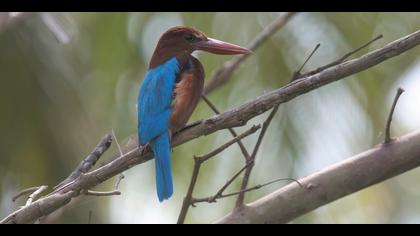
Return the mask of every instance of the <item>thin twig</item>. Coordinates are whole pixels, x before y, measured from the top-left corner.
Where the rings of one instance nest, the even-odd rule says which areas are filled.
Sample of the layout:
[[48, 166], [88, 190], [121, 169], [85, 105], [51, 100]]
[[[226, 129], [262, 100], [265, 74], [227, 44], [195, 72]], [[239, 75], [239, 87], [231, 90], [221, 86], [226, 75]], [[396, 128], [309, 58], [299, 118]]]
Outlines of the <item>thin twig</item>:
[[110, 134], [106, 134], [100, 141], [94, 149], [78, 166], [70, 175], [70, 176], [56, 186], [54, 188], [54, 192], [56, 192], [60, 190], [60, 189], [68, 184], [73, 181], [81, 175], [88, 172], [95, 164], [106, 150], [109, 148], [112, 142], [112, 138]]
[[[250, 156], [247, 150], [241, 140], [238, 140], [237, 142], [246, 161], [248, 161], [250, 160]], [[220, 114], [220, 112], [210, 100], [203, 94], [202, 97], [203, 99], [206, 103], [215, 113], [216, 114]], [[237, 137], [238, 136], [236, 132], [233, 128], [228, 128], [229, 132], [231, 133], [233, 137]]]
[[320, 47], [320, 43], [318, 43], [307, 58], [298, 70], [294, 72], [292, 78], [290, 82], [291, 82], [297, 79], [302, 76], [301, 72], [304, 67], [306, 64], [318, 49]]
[[114, 129], [112, 127], [112, 134], [114, 138], [116, 144], [121, 156], [123, 156], [123, 152], [116, 136]]
[[194, 167], [193, 172], [188, 189], [186, 196], [184, 198], [180, 213], [178, 217], [177, 224], [182, 224], [185, 220], [189, 207], [193, 198], [193, 193], [198, 177], [201, 165], [204, 162], [215, 156], [233, 144], [242, 139], [256, 132], [262, 126], [258, 125], [257, 126], [253, 126], [248, 130], [234, 138], [222, 145], [218, 148], [212, 151], [207, 154], [200, 156], [194, 156]]
[[400, 88], [398, 88], [397, 92], [394, 99], [388, 118], [385, 131], [385, 138], [384, 143], [386, 144], [393, 140], [392, 139], [390, 133], [390, 128], [394, 111], [397, 103], [399, 99], [399, 98], [404, 91], [404, 89]]
[[192, 175], [188, 189], [186, 196], [184, 198], [180, 213], [178, 217], [177, 224], [183, 224], [185, 220], [190, 204], [191, 206], [191, 201], [193, 197], [192, 195], [198, 178], [199, 171], [201, 166], [201, 161], [200, 163], [194, 155], [194, 167]]
[[[261, 184], [245, 189], [240, 191], [227, 194], [222, 194], [217, 197], [217, 199], [220, 199], [238, 195], [242, 193], [243, 193], [256, 190], [266, 186], [280, 181], [284, 181], [286, 180], [295, 182], [301, 187], [303, 187], [301, 183], [297, 180], [293, 178], [281, 178], [265, 183], [266, 184]], [[194, 203], [205, 202], [211, 203], [213, 199], [209, 198], [196, 198], [195, 200], [194, 198]]]
[[106, 196], [121, 195], [121, 193], [119, 190], [119, 186], [123, 178], [124, 179], [125, 177], [123, 173], [119, 174], [117, 179], [114, 185], [114, 190], [112, 191], [99, 191], [87, 190], [83, 193], [86, 195], [97, 196]]
[[223, 195], [223, 192], [227, 189], [225, 188], [229, 187], [232, 182], [245, 170], [250, 166], [254, 164], [252, 160], [249, 162], [235, 174], [232, 178], [228, 180], [222, 188], [214, 195], [213, 200], [213, 201]]
[[84, 192], [85, 195], [96, 196], [108, 196], [121, 195], [121, 192], [119, 190], [107, 191], [98, 191], [88, 190]]
[[31, 187], [23, 190], [19, 192], [12, 197], [12, 201], [14, 202], [19, 198], [24, 195], [31, 193], [32, 193], [40, 188], [41, 187], [37, 186], [35, 187]]
[[[245, 54], [243, 55], [237, 56], [228, 61], [223, 64], [223, 66], [217, 69], [212, 79], [207, 84], [204, 91], [205, 96], [218, 87], [225, 83], [231, 78], [233, 73], [246, 58], [252, 54]], [[291, 12], [285, 14], [278, 17], [263, 29], [249, 44], [247, 48], [255, 52], [263, 43], [275, 33], [283, 27], [296, 13], [295, 12]]]
[[216, 202], [217, 199], [221, 198], [222, 195], [223, 197], [223, 193], [226, 189], [226, 188], [230, 186], [233, 182], [248, 166], [252, 165], [252, 162], [250, 162], [247, 164], [242, 168], [232, 177], [217, 191], [217, 193], [212, 196], [206, 198], [193, 198], [190, 203], [190, 205], [195, 205], [193, 204], [197, 202], [201, 202], [201, 200], [199, 199], [207, 199], [206, 202], [211, 203]]
[[29, 206], [34, 200], [36, 200], [39, 195], [49, 187], [47, 186], [44, 185], [44, 186], [37, 187], [39, 188], [29, 196], [27, 201], [25, 205], [25, 206]]
[[358, 48], [354, 49], [354, 50], [349, 52], [333, 63], [332, 65], [336, 65], [341, 63], [343, 62], [352, 55], [363, 49], [367, 47], [374, 42], [382, 38], [383, 36], [382, 34], [369, 41], [363, 45]]
[[[114, 138], [116, 144], [118, 148], [120, 155], [121, 156], [125, 155], [124, 154], [118, 141], [117, 137], [113, 128], [112, 129], [112, 134]], [[124, 173], [123, 173], [119, 174], [119, 175], [115, 185], [115, 189], [118, 189], [118, 187], [122, 179], [125, 178]]]
[[338, 59], [328, 64], [318, 68], [314, 70], [304, 74], [299, 77], [304, 77], [316, 74], [326, 69], [331, 67], [342, 63], [348, 58], [352, 55], [366, 47], [383, 37], [382, 33], [381, 35], [380, 35], [369, 41], [363, 45], [345, 54], [345, 55]]
[[218, 148], [214, 150], [207, 154], [201, 156], [197, 156], [198, 161], [201, 162], [201, 163], [206, 161], [212, 157], [215, 156], [238, 141], [254, 133], [262, 127], [259, 125], [254, 125], [248, 130], [234, 138], [222, 145]]
[[116, 182], [114, 186], [114, 189], [117, 190], [119, 189], [119, 186], [123, 178], [124, 180], [125, 176], [122, 174], [120, 174], [120, 176], [119, 174]]
[[[256, 156], [263, 139], [266, 132], [271, 122], [279, 107], [279, 105], [276, 105], [271, 112], [263, 124], [261, 131], [256, 144], [253, 150], [253, 152], [251, 156], [252, 165], [249, 166], [245, 171], [241, 186], [241, 191], [247, 188], [247, 187], [252, 170], [255, 162]], [[235, 205], [238, 207], [242, 206], [244, 201], [244, 192], [243, 192], [238, 195], [238, 198]]]

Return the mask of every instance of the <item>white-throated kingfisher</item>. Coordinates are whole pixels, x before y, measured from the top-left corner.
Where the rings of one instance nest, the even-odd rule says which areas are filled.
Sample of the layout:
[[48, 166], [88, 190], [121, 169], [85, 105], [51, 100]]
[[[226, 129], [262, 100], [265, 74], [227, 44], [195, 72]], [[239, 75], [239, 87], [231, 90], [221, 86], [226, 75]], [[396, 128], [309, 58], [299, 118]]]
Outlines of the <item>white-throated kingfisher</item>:
[[170, 145], [171, 135], [178, 131], [186, 125], [201, 96], [203, 88], [205, 74], [202, 66], [198, 59], [192, 56], [191, 53], [196, 50], [201, 50], [216, 54], [232, 55], [250, 53], [248, 49], [232, 44], [206, 37], [203, 33], [193, 28], [184, 26], [179, 26], [168, 29], [160, 38], [154, 52], [149, 65], [149, 69], [144, 79], [139, 92], [138, 101], [138, 130], [139, 144], [142, 145], [149, 143], [154, 154], [155, 158], [156, 184], [159, 202], [169, 198], [173, 192], [173, 188], [170, 157]]

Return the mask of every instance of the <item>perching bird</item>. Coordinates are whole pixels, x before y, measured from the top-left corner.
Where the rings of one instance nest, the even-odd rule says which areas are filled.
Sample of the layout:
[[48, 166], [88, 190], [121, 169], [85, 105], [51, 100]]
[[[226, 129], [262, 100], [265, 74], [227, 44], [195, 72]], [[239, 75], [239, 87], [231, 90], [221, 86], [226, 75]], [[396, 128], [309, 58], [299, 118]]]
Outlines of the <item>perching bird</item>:
[[160, 38], [150, 62], [148, 71], [144, 79], [139, 92], [138, 101], [138, 130], [139, 144], [142, 145], [149, 143], [154, 154], [155, 158], [156, 184], [158, 197], [160, 202], [171, 197], [173, 190], [170, 156], [170, 147], [171, 135], [185, 126], [193, 111], [197, 105], [202, 93], [204, 82], [204, 71], [202, 66], [198, 59], [192, 56], [191, 53], [196, 50], [201, 50], [216, 54], [232, 55], [250, 53], [248, 49], [235, 45], [206, 37], [203, 33], [193, 28], [184, 26], [178, 26], [167, 30]]

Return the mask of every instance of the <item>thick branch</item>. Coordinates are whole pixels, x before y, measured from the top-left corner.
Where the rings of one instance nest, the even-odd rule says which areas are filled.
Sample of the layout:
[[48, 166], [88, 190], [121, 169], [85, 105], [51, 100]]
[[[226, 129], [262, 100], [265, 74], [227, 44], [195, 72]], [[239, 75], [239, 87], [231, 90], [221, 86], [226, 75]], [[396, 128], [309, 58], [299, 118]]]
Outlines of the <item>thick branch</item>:
[[403, 136], [389, 143], [378, 145], [374, 148], [326, 168], [316, 173], [301, 179], [299, 181], [304, 187], [303, 189], [296, 183], [292, 183], [262, 198], [240, 208], [218, 221], [217, 223], [285, 223], [328, 203], [367, 187], [375, 184], [420, 166], [420, 130], [413, 133]]
[[[316, 74], [299, 79], [291, 83], [286, 86], [265, 94], [255, 99], [240, 106], [200, 122], [183, 130], [174, 136], [172, 146], [177, 146], [203, 135], [207, 135], [226, 128], [245, 125], [247, 121], [279, 104], [284, 103], [302, 94], [306, 93], [322, 86], [344, 78], [362, 71], [374, 66], [388, 59], [398, 55], [420, 44], [420, 31], [416, 31], [381, 48], [356, 59], [350, 60], [327, 69]], [[146, 148], [142, 148], [138, 149], [136, 142], [132, 142], [132, 150], [128, 152], [109, 163], [95, 170], [80, 176], [72, 183], [50, 196], [42, 198], [23, 208], [13, 213], [0, 223], [25, 223], [32, 222], [42, 216], [48, 214], [66, 204], [74, 197], [79, 195], [81, 189], [89, 189], [135, 165], [139, 164], [152, 159], [151, 151]], [[46, 208], [42, 211], [39, 211], [40, 204]]]

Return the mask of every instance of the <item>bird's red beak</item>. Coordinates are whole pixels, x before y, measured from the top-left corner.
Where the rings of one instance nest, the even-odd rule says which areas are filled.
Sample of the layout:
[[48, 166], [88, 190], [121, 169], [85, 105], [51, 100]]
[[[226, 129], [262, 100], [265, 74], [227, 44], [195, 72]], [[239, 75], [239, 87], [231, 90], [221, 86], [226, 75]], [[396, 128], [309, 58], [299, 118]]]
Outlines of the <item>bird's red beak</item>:
[[227, 55], [245, 54], [252, 53], [252, 51], [248, 49], [229, 43], [218, 40], [217, 39], [207, 38], [207, 40], [197, 42], [196, 44], [197, 50], [201, 50], [216, 54]]

